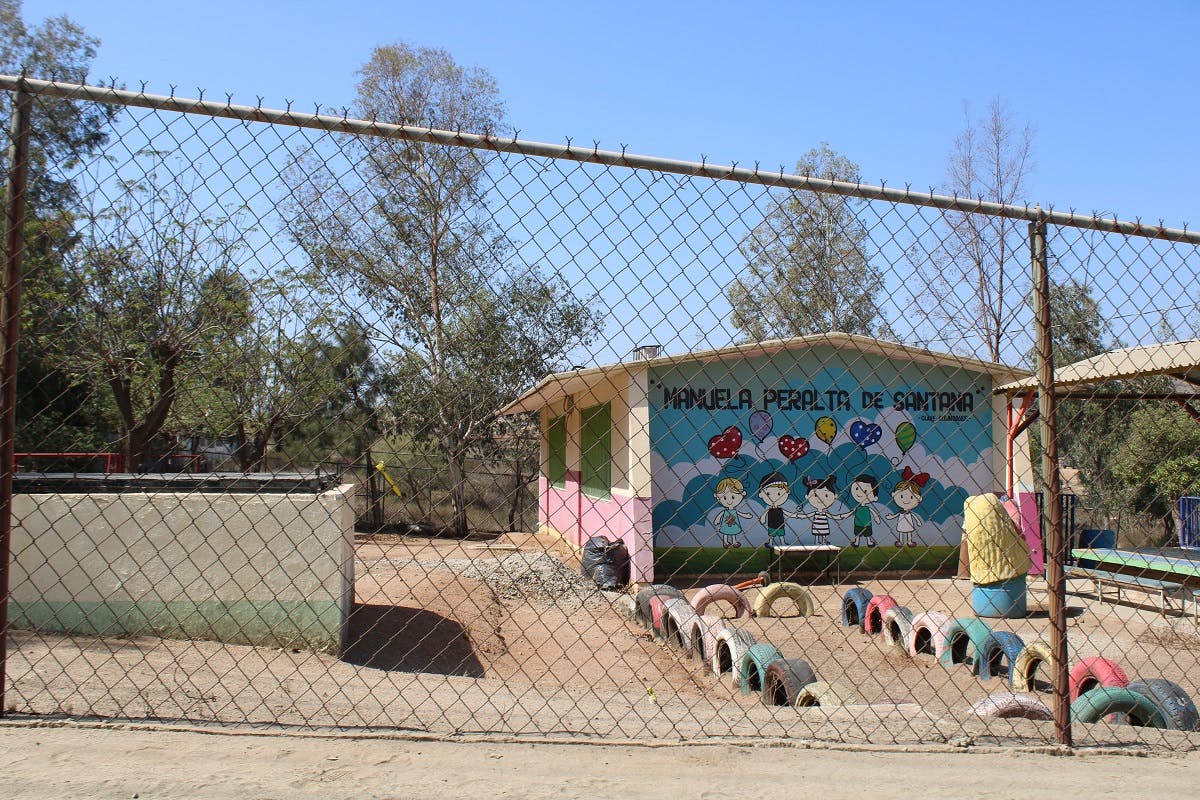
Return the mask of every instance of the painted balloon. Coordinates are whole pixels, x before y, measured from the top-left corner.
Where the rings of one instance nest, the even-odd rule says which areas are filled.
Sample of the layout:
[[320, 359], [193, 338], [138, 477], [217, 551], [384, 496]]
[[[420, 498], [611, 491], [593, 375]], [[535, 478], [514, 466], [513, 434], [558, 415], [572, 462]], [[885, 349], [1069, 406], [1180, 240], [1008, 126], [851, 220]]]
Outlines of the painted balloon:
[[850, 427], [850, 435], [855, 444], [864, 449], [878, 442], [882, 435], [882, 429], [879, 425], [872, 423], [868, 423], [861, 420], [856, 420]]
[[900, 449], [902, 454], [906, 453], [915, 443], [917, 434], [915, 426], [910, 422], [906, 421], [897, 426], [895, 433], [895, 440]]
[[750, 418], [750, 432], [754, 439], [761, 444], [770, 434], [773, 428], [773, 416], [768, 412], [759, 410], [753, 413]]
[[793, 437], [789, 435], [782, 435], [778, 440], [777, 446], [781, 453], [791, 462], [802, 457], [808, 453], [809, 449], [809, 442], [804, 437]]
[[743, 440], [741, 430], [735, 426], [730, 426], [721, 433], [710, 438], [708, 442], [708, 450], [712, 456], [722, 459], [730, 458], [738, 454]]
[[837, 425], [834, 419], [828, 416], [822, 416], [815, 422], [815, 436], [829, 446], [837, 433]]

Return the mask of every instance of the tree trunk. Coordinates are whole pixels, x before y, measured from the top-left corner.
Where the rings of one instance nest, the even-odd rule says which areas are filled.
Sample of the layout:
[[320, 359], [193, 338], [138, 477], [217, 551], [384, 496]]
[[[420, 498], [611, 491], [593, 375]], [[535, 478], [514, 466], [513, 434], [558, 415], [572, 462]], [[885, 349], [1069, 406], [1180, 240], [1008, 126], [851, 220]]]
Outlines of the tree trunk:
[[451, 529], [456, 536], [465, 537], [468, 533], [466, 509], [466, 494], [465, 453], [460, 443], [452, 439], [448, 439], [446, 443], [449, 457], [448, 464], [450, 483], [450, 490], [453, 506], [453, 515], [451, 523]]
[[517, 530], [517, 522], [520, 514], [521, 496], [524, 485], [524, 477], [522, 471], [522, 460], [518, 451], [517, 458], [513, 461], [514, 476], [514, 481], [512, 502], [510, 506], [507, 527], [508, 532], [513, 532]]

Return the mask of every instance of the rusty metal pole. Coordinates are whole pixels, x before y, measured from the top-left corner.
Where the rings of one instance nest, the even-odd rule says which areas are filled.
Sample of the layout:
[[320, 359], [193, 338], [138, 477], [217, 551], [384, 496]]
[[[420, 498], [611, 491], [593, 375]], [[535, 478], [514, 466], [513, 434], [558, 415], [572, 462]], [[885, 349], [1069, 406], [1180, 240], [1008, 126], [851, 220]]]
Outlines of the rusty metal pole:
[[1053, 681], [1053, 710], [1057, 742], [1070, 748], [1072, 741], [1068, 672], [1068, 652], [1065, 592], [1065, 540], [1062, 529], [1061, 484], [1057, 444], [1056, 404], [1051, 311], [1045, 221], [1029, 223], [1029, 231], [1033, 284], [1040, 428], [1042, 450], [1043, 498], [1043, 529], [1047, 531], [1048, 568], [1047, 573], [1050, 607], [1051, 647], [1054, 664]]
[[20, 312], [21, 268], [24, 245], [25, 212], [29, 154], [31, 95], [20, 88], [13, 97], [6, 192], [5, 225], [4, 282], [0, 321], [2, 356], [0, 371], [0, 516], [0, 719], [5, 715], [9, 585], [9, 565], [11, 552], [12, 498], [14, 465], [17, 352]]

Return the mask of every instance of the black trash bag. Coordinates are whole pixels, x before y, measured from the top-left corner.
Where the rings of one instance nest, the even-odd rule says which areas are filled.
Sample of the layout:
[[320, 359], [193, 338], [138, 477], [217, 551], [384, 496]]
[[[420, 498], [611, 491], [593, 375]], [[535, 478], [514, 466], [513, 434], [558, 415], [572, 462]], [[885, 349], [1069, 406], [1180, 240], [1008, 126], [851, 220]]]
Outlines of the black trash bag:
[[595, 536], [588, 539], [584, 546], [581, 562], [581, 572], [584, 577], [590, 579], [602, 590], [615, 591], [623, 588], [629, 583], [629, 554], [622, 540], [611, 541], [604, 536]]

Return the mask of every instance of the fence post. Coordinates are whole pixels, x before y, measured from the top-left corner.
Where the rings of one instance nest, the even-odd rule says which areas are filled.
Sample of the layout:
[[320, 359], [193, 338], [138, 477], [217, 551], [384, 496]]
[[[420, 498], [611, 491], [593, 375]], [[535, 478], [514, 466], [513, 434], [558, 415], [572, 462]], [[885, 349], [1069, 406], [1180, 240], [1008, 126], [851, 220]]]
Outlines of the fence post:
[[8, 173], [5, 190], [5, 255], [3, 296], [0, 311], [0, 327], [3, 351], [0, 369], [0, 523], [0, 718], [5, 716], [7, 706], [5, 689], [6, 685], [9, 585], [9, 567], [11, 547], [13, 474], [14, 470], [17, 351], [20, 314], [21, 267], [24, 244], [25, 211], [29, 155], [30, 119], [33, 97], [22, 88], [13, 96], [8, 159]]
[[1050, 608], [1051, 648], [1054, 662], [1053, 683], [1053, 710], [1057, 742], [1068, 747], [1072, 745], [1069, 690], [1064, 567], [1066, 554], [1062, 527], [1061, 484], [1057, 446], [1055, 379], [1045, 221], [1037, 221], [1029, 224], [1031, 262], [1032, 266], [1040, 429], [1042, 449], [1041, 461], [1045, 501], [1043, 505], [1043, 530], [1047, 530], [1047, 576]]

